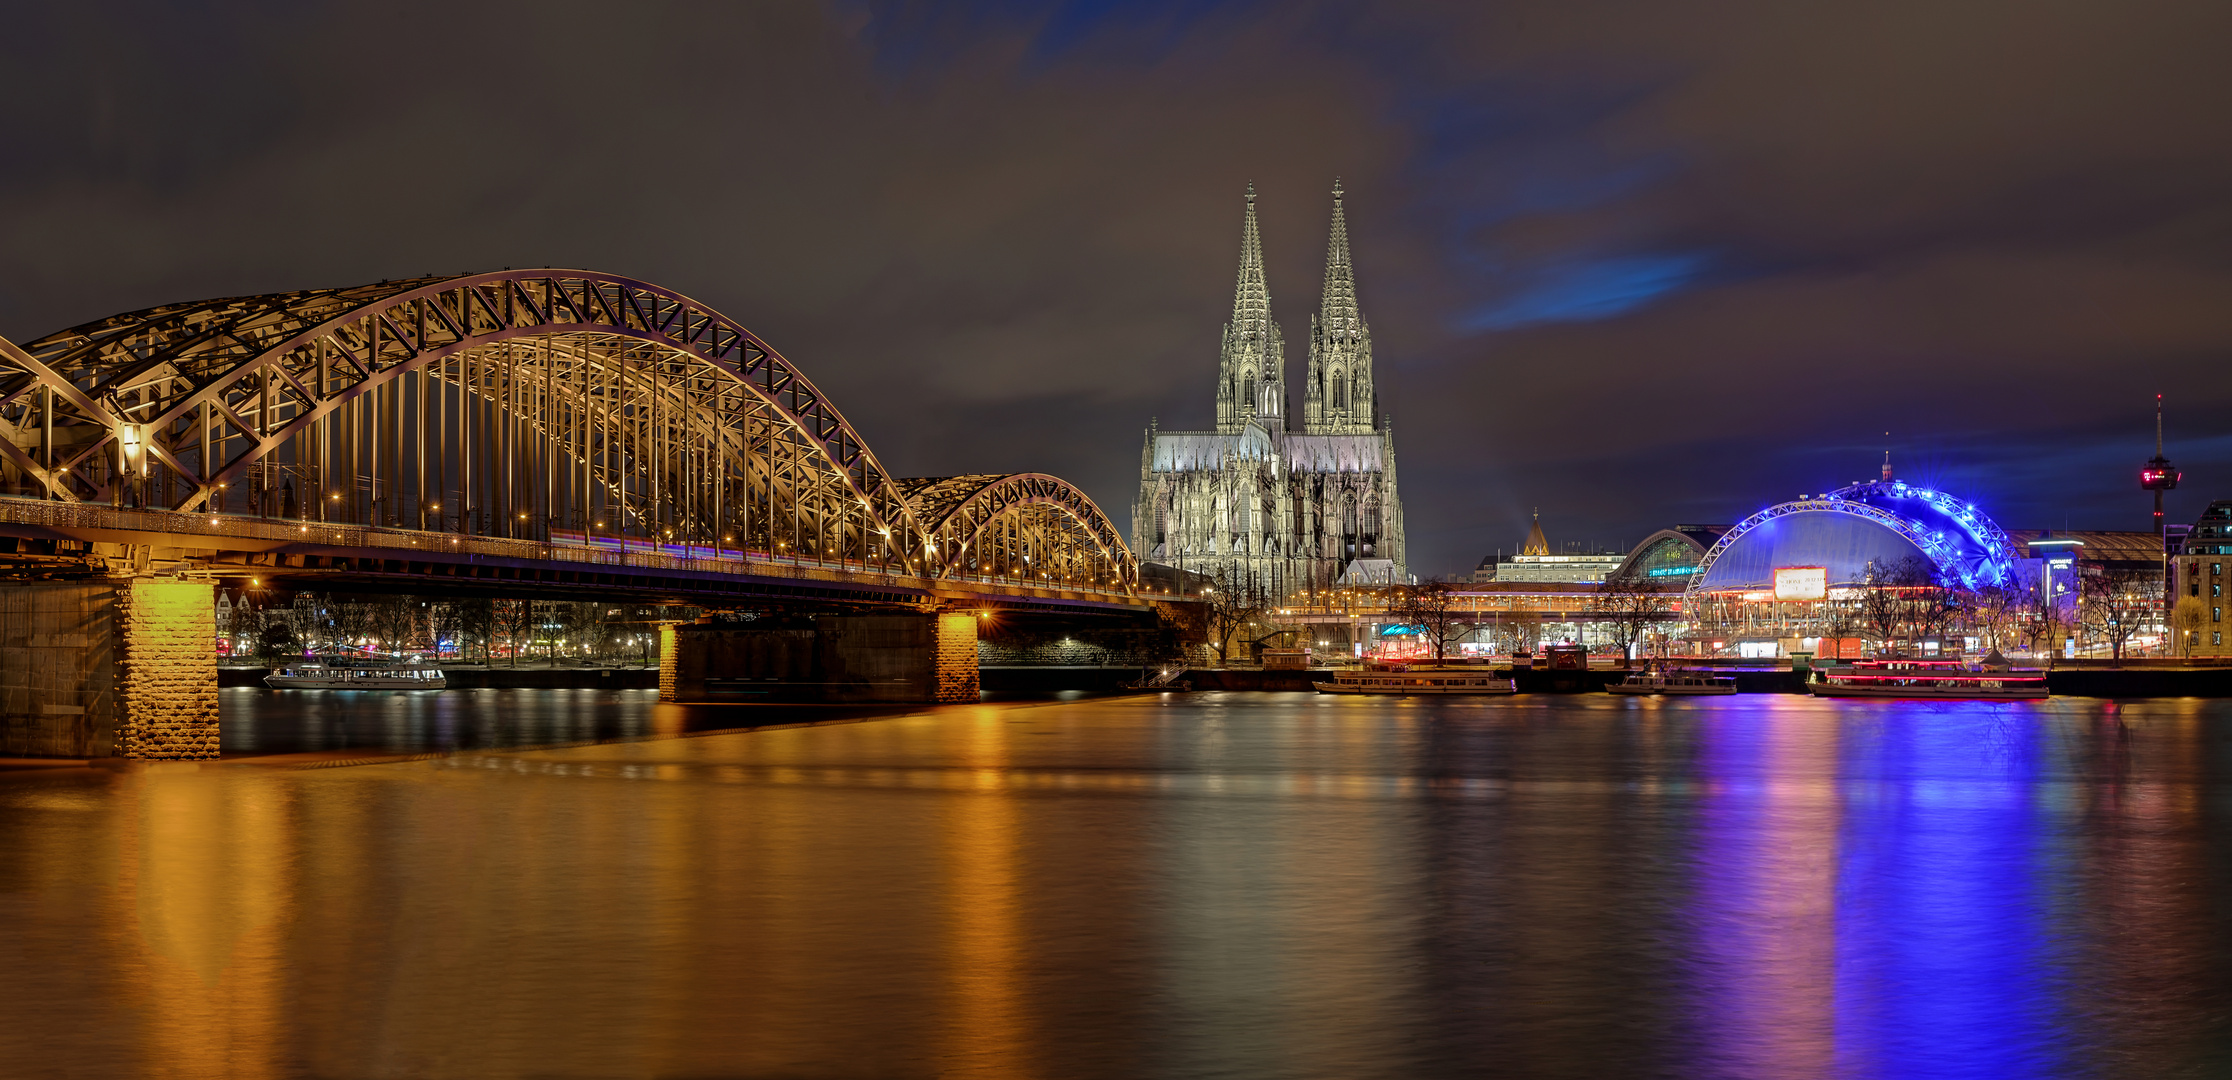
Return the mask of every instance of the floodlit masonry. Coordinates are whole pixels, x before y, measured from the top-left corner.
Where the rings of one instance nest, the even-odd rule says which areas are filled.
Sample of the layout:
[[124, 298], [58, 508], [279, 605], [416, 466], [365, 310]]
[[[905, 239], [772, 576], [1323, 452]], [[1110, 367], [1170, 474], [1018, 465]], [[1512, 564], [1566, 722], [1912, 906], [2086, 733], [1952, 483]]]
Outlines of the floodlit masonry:
[[1164, 431], [1150, 425], [1142, 450], [1139, 493], [1133, 509], [1133, 547], [1146, 560], [1222, 581], [1225, 588], [1267, 598], [1344, 583], [1403, 582], [1406, 562], [1402, 506], [1397, 491], [1391, 424], [1378, 412], [1370, 330], [1358, 303], [1340, 186], [1336, 185], [1320, 312], [1313, 317], [1299, 430], [1289, 422], [1282, 337], [1270, 309], [1252, 184], [1246, 196], [1241, 257], [1231, 320], [1224, 329], [1215, 391], [1215, 431]]

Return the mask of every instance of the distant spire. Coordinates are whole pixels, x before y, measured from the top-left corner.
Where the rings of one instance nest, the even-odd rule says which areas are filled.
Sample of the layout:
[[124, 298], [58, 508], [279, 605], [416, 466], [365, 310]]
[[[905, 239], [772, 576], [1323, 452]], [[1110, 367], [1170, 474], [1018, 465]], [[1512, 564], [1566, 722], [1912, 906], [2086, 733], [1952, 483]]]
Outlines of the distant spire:
[[1355, 291], [1354, 275], [1342, 201], [1343, 187], [1337, 178], [1331, 192], [1334, 199], [1320, 315], [1325, 332], [1346, 337], [1354, 335], [1361, 328], [1361, 317]]
[[[1881, 472], [1881, 478], [1883, 482], [1890, 482], [1893, 478], [1893, 469], [1891, 461], [1891, 450], [1886, 446]], [[1889, 438], [1890, 434], [1887, 430], [1884, 437]]]
[[1550, 554], [1545, 534], [1539, 525], [1539, 508], [1535, 508], [1530, 532], [1520, 554], [1532, 556], [1546, 556]]
[[1243, 248], [1237, 278], [1232, 323], [1235, 332], [1245, 336], [1259, 335], [1263, 333], [1269, 320], [1269, 303], [1261, 241], [1255, 206], [1256, 195], [1251, 181], [1247, 187], [1243, 231]]

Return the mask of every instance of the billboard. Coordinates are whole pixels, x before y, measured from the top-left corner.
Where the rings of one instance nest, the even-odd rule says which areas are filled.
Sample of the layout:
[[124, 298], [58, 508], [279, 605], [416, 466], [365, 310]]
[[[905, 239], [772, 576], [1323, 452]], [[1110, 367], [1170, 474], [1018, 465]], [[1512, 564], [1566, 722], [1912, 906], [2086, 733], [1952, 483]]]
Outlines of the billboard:
[[1774, 570], [1774, 596], [1777, 601], [1807, 601], [1824, 599], [1826, 595], [1826, 567], [1784, 567]]

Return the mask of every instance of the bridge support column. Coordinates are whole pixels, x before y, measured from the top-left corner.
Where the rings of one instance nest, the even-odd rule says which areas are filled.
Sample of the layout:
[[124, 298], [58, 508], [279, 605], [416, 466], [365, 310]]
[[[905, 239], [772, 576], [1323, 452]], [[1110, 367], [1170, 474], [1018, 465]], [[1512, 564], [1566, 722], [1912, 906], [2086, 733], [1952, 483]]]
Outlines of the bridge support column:
[[680, 653], [680, 641], [676, 623], [666, 622], [659, 625], [659, 689], [658, 700], [665, 702], [679, 701], [678, 688]]
[[214, 637], [214, 584], [207, 581], [144, 577], [118, 583], [115, 610], [119, 665], [116, 753], [122, 757], [163, 759], [214, 758], [219, 754], [219, 725]]
[[978, 619], [972, 612], [938, 614], [932, 660], [934, 684], [934, 701], [941, 703], [973, 703], [981, 699], [977, 641]]

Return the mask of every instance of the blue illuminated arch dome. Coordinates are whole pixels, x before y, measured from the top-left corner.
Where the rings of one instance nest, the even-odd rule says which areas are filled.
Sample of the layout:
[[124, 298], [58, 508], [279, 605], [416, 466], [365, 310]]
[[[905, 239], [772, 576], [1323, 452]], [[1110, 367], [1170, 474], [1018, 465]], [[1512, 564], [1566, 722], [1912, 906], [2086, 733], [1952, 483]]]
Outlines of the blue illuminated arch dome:
[[1708, 551], [1690, 580], [1689, 591], [1713, 593], [1772, 589], [1778, 567], [1823, 567], [1829, 588], [1850, 587], [1865, 582], [1870, 562], [1890, 566], [1917, 554], [1936, 567], [1944, 583], [1968, 589], [2009, 583], [2017, 555], [2008, 535], [1975, 505], [1942, 492], [1897, 481], [1870, 481], [1768, 508], [1733, 527]]

